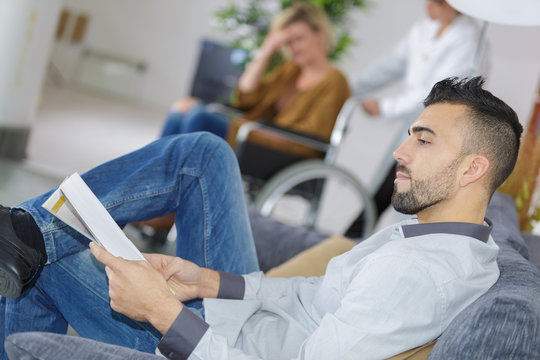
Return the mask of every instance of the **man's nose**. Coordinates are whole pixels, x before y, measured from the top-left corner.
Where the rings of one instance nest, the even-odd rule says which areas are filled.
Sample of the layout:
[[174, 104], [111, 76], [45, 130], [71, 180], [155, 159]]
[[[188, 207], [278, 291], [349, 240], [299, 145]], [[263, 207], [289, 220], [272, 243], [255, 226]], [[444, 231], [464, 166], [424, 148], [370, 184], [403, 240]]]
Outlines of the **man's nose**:
[[407, 146], [408, 140], [407, 138], [393, 153], [393, 159], [402, 164], [405, 164], [409, 162], [410, 158], [407, 151]]

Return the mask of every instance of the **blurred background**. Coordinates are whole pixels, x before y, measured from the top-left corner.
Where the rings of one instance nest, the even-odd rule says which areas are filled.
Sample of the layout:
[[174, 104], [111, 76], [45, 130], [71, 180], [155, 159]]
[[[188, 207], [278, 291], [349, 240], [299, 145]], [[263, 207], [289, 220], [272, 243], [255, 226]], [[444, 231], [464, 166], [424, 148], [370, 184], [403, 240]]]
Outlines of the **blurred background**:
[[[157, 138], [170, 105], [176, 99], [189, 95], [203, 38], [228, 43], [238, 34], [218, 30], [219, 19], [215, 13], [233, 4], [231, 0], [190, 1], [186, 0], [46, 0], [0, 0], [0, 99], [0, 125], [8, 130], [0, 139], [10, 149], [7, 158], [25, 160], [16, 165], [25, 169], [21, 176], [7, 176], [7, 168], [0, 168], [0, 196], [10, 204], [42, 191], [74, 171], [82, 172], [98, 164], [137, 148]], [[537, 100], [540, 72], [540, 27], [525, 27], [490, 24], [487, 37], [492, 56], [487, 88], [514, 108], [524, 125], [528, 123]], [[352, 43], [336, 64], [351, 79], [376, 58], [391, 48], [424, 13], [424, 0], [371, 0], [366, 6], [353, 9], [346, 16]], [[392, 153], [394, 139], [402, 129], [400, 124], [370, 120], [358, 110], [336, 161], [368, 185], [376, 177], [379, 164]], [[258, 3], [268, 12], [277, 12], [280, 8], [273, 0]], [[28, 173], [52, 180], [30, 182]], [[23, 189], [14, 190], [22, 178], [27, 182]], [[247, 1], [234, 1], [239, 5]]]

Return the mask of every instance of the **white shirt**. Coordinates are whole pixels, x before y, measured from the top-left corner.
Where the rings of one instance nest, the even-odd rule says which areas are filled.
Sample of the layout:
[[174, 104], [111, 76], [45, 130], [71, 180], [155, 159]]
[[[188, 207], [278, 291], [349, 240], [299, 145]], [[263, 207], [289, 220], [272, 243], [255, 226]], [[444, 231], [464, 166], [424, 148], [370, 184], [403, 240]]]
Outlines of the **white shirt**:
[[487, 58], [486, 49], [483, 49], [483, 56], [478, 69], [474, 69], [474, 59], [480, 35], [480, 30], [478, 24], [470, 18], [464, 15], [458, 15], [440, 36], [436, 36], [441, 24], [437, 21], [425, 19], [415, 23], [407, 35], [387, 54], [375, 62], [357, 77], [352, 80], [355, 95], [362, 97], [373, 91], [400, 79], [404, 80], [404, 90], [397, 95], [381, 97], [379, 105], [381, 114], [385, 119], [402, 119], [411, 123], [420, 113], [423, 109], [422, 103], [434, 84], [438, 81], [451, 76], [468, 76], [485, 75], [487, 71]]
[[[497, 280], [499, 272], [496, 262], [498, 248], [489, 234], [490, 227], [472, 224], [454, 223], [419, 224], [415, 218], [386, 228], [360, 243], [350, 251], [331, 260], [324, 277], [283, 279], [277, 278], [265, 278], [261, 272], [245, 276], [244, 300], [204, 299], [205, 319], [209, 326], [201, 320], [201, 335], [194, 340], [188, 337], [197, 331], [196, 325], [182, 326], [179, 321], [172, 325], [174, 338], [193, 343], [193, 349], [189, 349], [189, 359], [383, 359], [432, 341], [441, 334], [456, 315], [489, 289]], [[161, 342], [168, 342], [167, 355], [172, 359], [183, 358], [177, 355], [182, 349], [171, 348], [171, 338], [167, 333]]]

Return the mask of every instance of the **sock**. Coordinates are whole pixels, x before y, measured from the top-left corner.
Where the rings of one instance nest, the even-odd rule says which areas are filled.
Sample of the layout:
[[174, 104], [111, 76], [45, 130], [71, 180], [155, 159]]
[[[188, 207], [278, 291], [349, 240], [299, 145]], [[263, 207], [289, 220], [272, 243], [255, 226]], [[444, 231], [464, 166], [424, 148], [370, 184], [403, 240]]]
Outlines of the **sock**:
[[16, 234], [21, 241], [30, 247], [36, 250], [44, 256], [44, 259], [48, 259], [42, 234], [40, 230], [31, 214], [21, 209], [12, 209], [10, 214], [13, 228], [14, 228]]

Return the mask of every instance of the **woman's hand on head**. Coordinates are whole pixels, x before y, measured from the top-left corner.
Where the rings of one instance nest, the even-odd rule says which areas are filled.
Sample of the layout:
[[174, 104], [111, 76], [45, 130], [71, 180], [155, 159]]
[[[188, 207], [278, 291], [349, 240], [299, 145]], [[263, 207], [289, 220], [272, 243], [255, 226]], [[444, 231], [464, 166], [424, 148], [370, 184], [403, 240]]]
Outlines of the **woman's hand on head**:
[[284, 29], [276, 30], [269, 33], [263, 42], [259, 50], [260, 54], [259, 56], [265, 56], [269, 57], [278, 51], [281, 47], [285, 45], [289, 39], [289, 35], [285, 28]]

